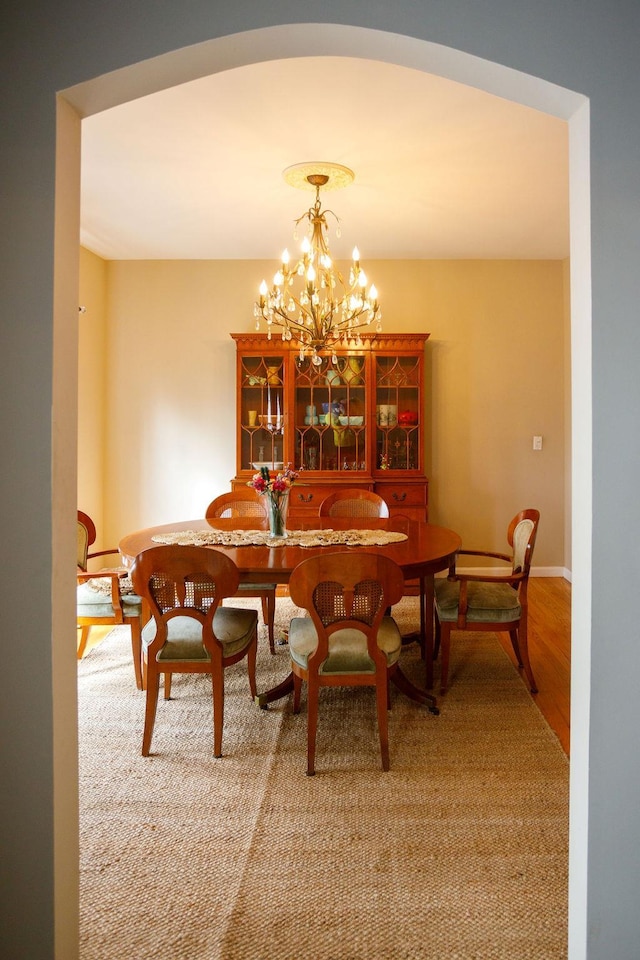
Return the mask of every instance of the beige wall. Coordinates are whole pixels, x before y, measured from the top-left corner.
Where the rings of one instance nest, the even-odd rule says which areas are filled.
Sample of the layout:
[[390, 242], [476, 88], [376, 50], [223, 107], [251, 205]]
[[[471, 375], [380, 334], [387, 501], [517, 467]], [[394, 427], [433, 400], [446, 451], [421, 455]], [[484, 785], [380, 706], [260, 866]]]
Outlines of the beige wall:
[[104, 458], [106, 442], [106, 423], [109, 407], [106, 402], [107, 352], [107, 262], [81, 247], [80, 257], [79, 305], [86, 309], [79, 316], [78, 421], [78, 507], [90, 515], [96, 524], [98, 539], [95, 548], [112, 545], [104, 540]]
[[573, 481], [571, 433], [572, 429], [572, 391], [571, 374], [572, 352], [571, 334], [570, 261], [566, 260], [563, 264], [564, 310], [564, 408], [565, 420], [564, 424], [565, 436], [565, 489], [564, 548], [565, 566], [569, 572], [572, 568], [572, 513], [571, 509], [572, 499], [572, 485]]
[[[459, 530], [466, 545], [504, 548], [507, 522], [522, 507], [537, 506], [543, 513], [534, 566], [557, 571], [565, 566], [565, 447], [568, 442], [566, 399], [566, 266], [559, 261], [377, 261], [366, 265], [383, 303], [385, 332], [430, 332], [425, 358], [430, 399], [426, 444], [432, 521]], [[106, 264], [106, 291], [98, 295], [104, 277], [93, 256], [82, 256], [83, 289], [107, 303], [106, 390], [107, 411], [104, 453], [104, 532], [113, 543], [125, 532], [152, 524], [201, 516], [211, 497], [227, 489], [235, 470], [235, 355], [230, 333], [252, 330], [252, 298], [260, 280], [274, 271], [273, 261], [114, 261]], [[93, 473], [81, 468], [80, 498], [93, 481]], [[532, 451], [532, 435], [543, 435], [543, 451]]]

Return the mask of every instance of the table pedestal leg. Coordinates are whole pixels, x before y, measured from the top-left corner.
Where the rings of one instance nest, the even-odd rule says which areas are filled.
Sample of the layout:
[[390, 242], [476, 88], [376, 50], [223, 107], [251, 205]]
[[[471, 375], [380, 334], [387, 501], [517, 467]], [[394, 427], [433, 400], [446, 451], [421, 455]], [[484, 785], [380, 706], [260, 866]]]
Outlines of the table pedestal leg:
[[286, 696], [293, 692], [293, 673], [290, 672], [287, 677], [274, 687], [263, 693], [256, 695], [255, 702], [262, 709], [267, 709], [269, 704]]
[[[432, 695], [421, 690], [413, 685], [399, 667], [390, 678], [399, 691], [414, 701], [427, 706], [432, 714], [439, 715], [436, 698]], [[267, 709], [269, 704], [293, 693], [293, 673], [289, 673], [286, 678], [277, 685], [266, 692], [256, 695], [255, 702], [261, 709]]]
[[430, 712], [435, 715], [439, 715], [436, 698], [432, 695], [414, 686], [398, 666], [390, 678], [399, 691], [414, 701], [427, 706]]

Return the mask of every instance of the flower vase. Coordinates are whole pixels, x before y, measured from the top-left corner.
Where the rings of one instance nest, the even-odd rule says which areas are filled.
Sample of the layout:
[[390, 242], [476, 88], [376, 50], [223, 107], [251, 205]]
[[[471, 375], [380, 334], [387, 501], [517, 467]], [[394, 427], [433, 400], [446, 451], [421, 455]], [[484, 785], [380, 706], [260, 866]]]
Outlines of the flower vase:
[[270, 492], [266, 493], [267, 499], [270, 536], [278, 538], [283, 538], [287, 537], [286, 526], [287, 513], [288, 509], [289, 493], [287, 489], [287, 491], [276, 493]]

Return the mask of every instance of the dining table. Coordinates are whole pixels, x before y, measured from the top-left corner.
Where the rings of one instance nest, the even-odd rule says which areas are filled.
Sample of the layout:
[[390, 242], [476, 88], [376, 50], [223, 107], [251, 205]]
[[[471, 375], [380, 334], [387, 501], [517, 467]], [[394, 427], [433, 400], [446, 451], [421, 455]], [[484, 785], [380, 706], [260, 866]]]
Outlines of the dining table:
[[[417, 688], [399, 668], [391, 678], [398, 689], [413, 700], [426, 706], [431, 712], [438, 713], [435, 697], [428, 692], [433, 685], [434, 633], [433, 623], [434, 576], [451, 565], [461, 547], [460, 535], [448, 528], [402, 516], [388, 518], [358, 518], [318, 517], [295, 520], [295, 529], [288, 530], [285, 537], [273, 538], [261, 525], [259, 518], [202, 518], [153, 526], [125, 535], [118, 544], [123, 564], [130, 567], [139, 554], [162, 543], [195, 543], [221, 550], [233, 561], [243, 582], [271, 582], [286, 586], [294, 568], [301, 562], [320, 551], [345, 552], [345, 561], [353, 550], [382, 553], [396, 562], [402, 570], [408, 592], [416, 591], [419, 596], [419, 624], [416, 630], [402, 638], [404, 642], [418, 641], [425, 663], [425, 689]], [[289, 694], [293, 688], [293, 676], [291, 672], [281, 683], [257, 696], [256, 700], [262, 708]]]

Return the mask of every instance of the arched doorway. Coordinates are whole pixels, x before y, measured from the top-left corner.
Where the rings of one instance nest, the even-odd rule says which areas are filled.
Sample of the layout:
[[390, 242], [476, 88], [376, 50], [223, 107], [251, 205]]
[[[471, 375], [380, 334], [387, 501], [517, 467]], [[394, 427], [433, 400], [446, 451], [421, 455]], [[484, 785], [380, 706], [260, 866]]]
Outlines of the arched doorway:
[[[271, 28], [204, 43], [90, 81], [62, 93], [59, 115], [59, 168], [67, 179], [60, 194], [69, 205], [61, 217], [77, 218], [79, 159], [79, 115], [86, 115], [152, 91], [206, 74], [260, 60], [297, 55], [338, 54], [384, 60], [449, 77], [564, 118], [571, 123], [572, 228], [572, 276], [573, 356], [574, 464], [589, 463], [591, 391], [588, 347], [590, 332], [588, 221], [588, 110], [582, 97], [542, 81], [432, 43], [361, 28], [314, 24]], [[589, 611], [590, 546], [587, 530], [582, 541], [574, 538], [574, 609]], [[60, 292], [59, 303], [75, 304], [78, 289], [72, 274], [59, 266], [74, 259], [73, 232], [61, 233], [56, 245], [56, 279]], [[57, 322], [54, 379], [76, 376], [73, 364], [75, 330]], [[573, 696], [587, 731], [589, 666], [586, 662], [573, 682]], [[583, 482], [575, 492], [573, 508], [575, 515], [590, 516], [590, 484]], [[577, 835], [580, 831], [582, 817], [586, 823], [586, 798], [572, 812]], [[75, 509], [66, 492], [57, 497], [53, 500], [61, 514]], [[590, 626], [586, 617], [574, 620], [575, 630], [589, 637]], [[577, 899], [582, 899], [586, 879], [579, 875]], [[574, 769], [574, 784], [586, 777], [586, 773]], [[76, 717], [66, 710], [64, 722], [70, 727]], [[75, 449], [68, 438], [65, 444], [67, 456]], [[587, 790], [574, 790], [574, 797], [587, 797]], [[54, 697], [66, 694], [55, 684]], [[576, 859], [582, 872], [583, 868], [579, 850]], [[67, 417], [69, 431], [75, 418]], [[582, 477], [590, 476], [590, 470], [583, 470]]]

